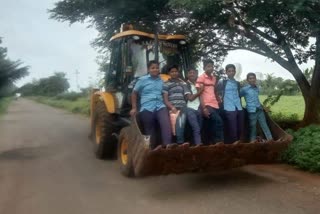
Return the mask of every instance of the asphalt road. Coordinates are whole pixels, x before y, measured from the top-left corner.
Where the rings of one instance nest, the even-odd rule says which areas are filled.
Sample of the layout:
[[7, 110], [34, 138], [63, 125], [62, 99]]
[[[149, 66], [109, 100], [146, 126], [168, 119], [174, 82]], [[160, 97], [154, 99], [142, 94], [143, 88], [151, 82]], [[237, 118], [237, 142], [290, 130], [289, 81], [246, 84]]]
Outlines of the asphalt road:
[[27, 100], [22, 99], [12, 103], [7, 114], [0, 118], [0, 214], [7, 214], [90, 214], [106, 214], [121, 213], [136, 214], [140, 213], [165, 214], [175, 213], [192, 214], [206, 213], [215, 214], [271, 214], [275, 213], [288, 214], [320, 214], [320, 176], [302, 172], [285, 165], [261, 166], [249, 166], [239, 169], [217, 174], [200, 174], [176, 175], [130, 179], [123, 177], [119, 172], [117, 161], [103, 161], [95, 159], [91, 142], [87, 139], [89, 128], [89, 119]]

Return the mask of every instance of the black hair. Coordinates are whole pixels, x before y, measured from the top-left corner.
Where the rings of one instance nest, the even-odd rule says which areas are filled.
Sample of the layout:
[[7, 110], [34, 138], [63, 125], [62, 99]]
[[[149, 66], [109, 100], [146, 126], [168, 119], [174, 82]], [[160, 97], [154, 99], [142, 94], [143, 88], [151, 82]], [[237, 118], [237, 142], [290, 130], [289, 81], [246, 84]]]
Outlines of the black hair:
[[234, 64], [229, 64], [227, 65], [226, 65], [225, 69], [226, 71], [230, 68], [234, 68], [232, 69], [236, 70], [236, 68]]
[[198, 72], [198, 70], [193, 67], [189, 67], [187, 70], [188, 73], [193, 70], [194, 71]]
[[207, 60], [203, 60], [203, 68], [204, 68], [209, 64], [214, 64], [214, 62], [210, 59], [205, 59]]
[[159, 65], [159, 62], [155, 60], [152, 60], [147, 63], [147, 68], [151, 68], [149, 67], [153, 64], [155, 64]]
[[256, 74], [251, 72], [247, 74], [247, 80], [248, 80], [250, 76], [254, 76], [256, 79]]
[[167, 69], [168, 73], [172, 70], [170, 69], [174, 69], [174, 68], [178, 70], [179, 72], [179, 68], [178, 65], [172, 65], [167, 67], [169, 68]]

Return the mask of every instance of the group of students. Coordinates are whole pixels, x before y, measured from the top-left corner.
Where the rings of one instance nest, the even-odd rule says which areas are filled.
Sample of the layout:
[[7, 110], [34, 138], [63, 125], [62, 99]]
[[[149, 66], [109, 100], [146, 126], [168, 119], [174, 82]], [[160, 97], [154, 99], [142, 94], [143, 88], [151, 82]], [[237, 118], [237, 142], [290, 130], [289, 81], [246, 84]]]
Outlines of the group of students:
[[[151, 145], [155, 150], [164, 147], [170, 148], [179, 145], [190, 145], [184, 140], [185, 132], [185, 125], [188, 122], [192, 130], [193, 142], [196, 147], [203, 145], [201, 137], [201, 132], [205, 132], [211, 143], [233, 143], [239, 141], [244, 128], [244, 112], [241, 103], [241, 97], [245, 98], [249, 122], [249, 138], [250, 142], [256, 141], [257, 135], [256, 125], [258, 121], [267, 140], [272, 140], [272, 135], [267, 124], [263, 108], [259, 100], [259, 89], [256, 84], [256, 75], [253, 73], [247, 73], [247, 86], [241, 87], [239, 82], [234, 79], [236, 72], [236, 68], [232, 63], [226, 66], [227, 79], [222, 79], [218, 81], [214, 73], [214, 64], [212, 60], [204, 60], [203, 65], [204, 73], [198, 77], [197, 70], [190, 68], [187, 73], [187, 81], [181, 79], [179, 68], [175, 65], [168, 67], [169, 80], [165, 82], [159, 77], [159, 65], [157, 61], [150, 61], [148, 64], [148, 74], [139, 78], [134, 87], [131, 98], [132, 108], [130, 112], [131, 116], [135, 116], [139, 112], [139, 118], [143, 126], [144, 134], [151, 136], [151, 142], [155, 142], [157, 126], [160, 127], [162, 141], [162, 145]], [[173, 133], [176, 137], [176, 142], [172, 141]], [[204, 122], [207, 126], [202, 131]], [[174, 123], [171, 122], [174, 117]]]

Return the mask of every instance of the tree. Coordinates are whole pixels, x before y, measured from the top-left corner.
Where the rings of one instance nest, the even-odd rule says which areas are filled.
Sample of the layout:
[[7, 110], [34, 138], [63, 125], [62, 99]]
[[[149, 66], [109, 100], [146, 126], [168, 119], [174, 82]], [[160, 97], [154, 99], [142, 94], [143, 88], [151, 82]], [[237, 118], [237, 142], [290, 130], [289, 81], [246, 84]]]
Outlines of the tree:
[[[227, 51], [241, 49], [250, 51], [261, 55], [271, 59], [290, 72], [294, 77], [300, 88], [305, 101], [306, 110], [304, 115], [303, 124], [320, 123], [320, 17], [318, 13], [320, 9], [320, 2], [317, 0], [221, 0], [214, 1], [210, 0], [203, 0], [195, 2], [191, 0], [171, 0], [172, 5], [177, 8], [183, 9], [191, 15], [185, 20], [194, 27], [189, 30], [199, 35], [199, 44], [204, 52], [213, 55], [222, 51]], [[311, 59], [315, 59], [315, 66], [311, 82], [310, 84], [298, 65]], [[310, 38], [314, 38], [315, 42], [311, 42]]]
[[[90, 1], [74, 0], [62, 0], [57, 3], [51, 11], [51, 18], [72, 23], [79, 21], [89, 21], [101, 34], [94, 44], [105, 49], [110, 38], [117, 30], [122, 23], [132, 23], [147, 29], [151, 29], [154, 22], [160, 23], [161, 31], [168, 33], [187, 33], [195, 50], [193, 54], [198, 57], [207, 56], [218, 60], [224, 57], [231, 50], [243, 49], [256, 53], [271, 59], [290, 72], [294, 77], [300, 88], [305, 101], [306, 110], [304, 116], [304, 125], [312, 123], [320, 123], [320, 17], [317, 13], [320, 9], [320, 2], [316, 0], [203, 0], [196, 1], [190, 0], [142, 0], [132, 1], [128, 0], [108, 1], [94, 0]], [[307, 79], [298, 65], [311, 59], [315, 59], [315, 66], [311, 83]], [[311, 42], [310, 38], [315, 38], [315, 43]]]
[[[13, 85], [15, 81], [27, 75], [28, 75], [28, 67], [26, 66], [21, 66], [22, 62], [18, 60], [19, 61], [13, 61], [7, 58], [7, 49], [3, 47], [0, 46], [0, 89], [2, 92], [6, 90], [8, 90], [7, 92], [11, 91], [10, 88], [14, 88]], [[5, 94], [1, 93], [1, 97]], [[1, 37], [0, 39], [0, 45], [1, 43]]]

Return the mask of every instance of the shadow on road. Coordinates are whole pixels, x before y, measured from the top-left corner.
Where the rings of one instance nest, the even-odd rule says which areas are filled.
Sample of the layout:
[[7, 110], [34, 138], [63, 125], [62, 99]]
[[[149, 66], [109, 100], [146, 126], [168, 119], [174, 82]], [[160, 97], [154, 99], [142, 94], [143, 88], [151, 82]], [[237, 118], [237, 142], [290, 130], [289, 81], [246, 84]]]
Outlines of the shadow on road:
[[170, 176], [166, 178], [161, 178], [162, 182], [160, 182], [151, 188], [150, 188], [148, 192], [153, 199], [158, 200], [164, 201], [173, 199], [174, 200], [183, 197], [192, 193], [193, 197], [202, 196], [205, 194], [216, 194], [230, 190], [251, 189], [254, 191], [256, 187], [261, 187], [269, 183], [275, 182], [272, 179], [264, 177], [245, 171], [241, 169], [236, 169], [228, 171], [219, 173], [210, 174], [186, 175], [182, 176], [178, 179], [181, 181], [177, 183], [177, 179], [174, 179], [175, 176]]
[[43, 147], [37, 147], [19, 148], [6, 151], [0, 153], [0, 160], [30, 160], [35, 159], [38, 157], [39, 151], [45, 148], [45, 147], [41, 146]]

